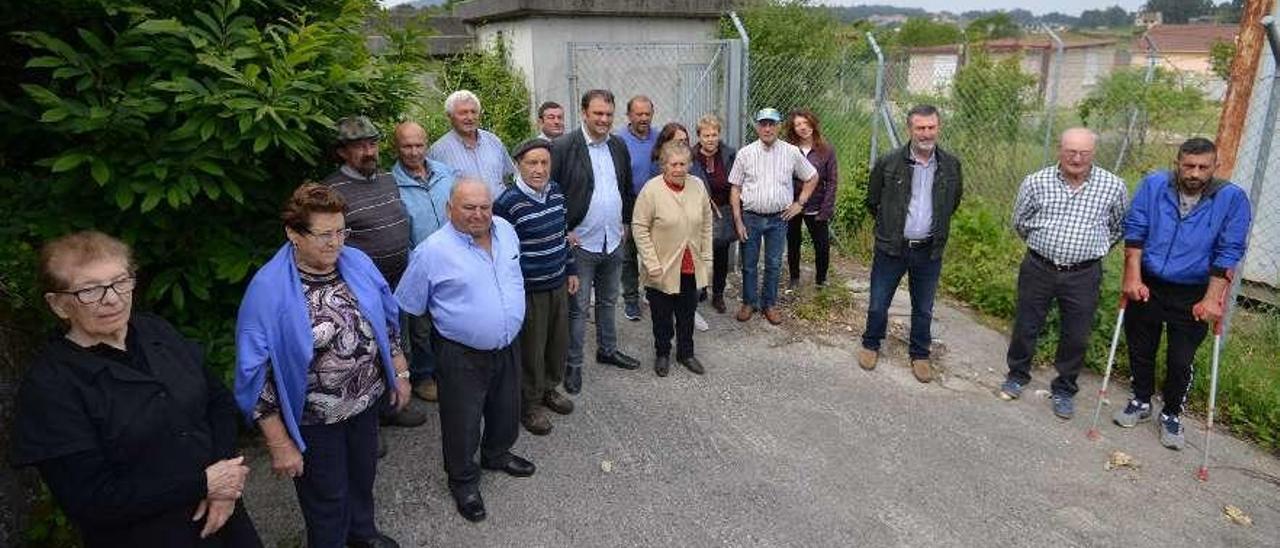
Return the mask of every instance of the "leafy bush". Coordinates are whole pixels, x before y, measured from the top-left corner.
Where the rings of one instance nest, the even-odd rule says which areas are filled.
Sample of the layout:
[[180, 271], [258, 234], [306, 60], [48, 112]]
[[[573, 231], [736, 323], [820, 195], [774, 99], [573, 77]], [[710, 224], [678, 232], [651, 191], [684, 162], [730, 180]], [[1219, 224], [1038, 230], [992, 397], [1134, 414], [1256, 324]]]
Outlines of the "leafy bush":
[[1012, 56], [996, 61], [983, 51], [975, 49], [975, 53], [955, 74], [952, 92], [954, 108], [953, 124], [956, 130], [985, 136], [990, 139], [1014, 140], [1018, 138], [1022, 128], [1024, 115], [1037, 107], [1036, 78], [1022, 70], [1020, 56]]
[[1084, 100], [1077, 107], [1080, 117], [1085, 124], [1127, 115], [1136, 106], [1145, 114], [1146, 129], [1164, 128], [1183, 117], [1187, 113], [1199, 110], [1205, 102], [1203, 92], [1190, 82], [1182, 80], [1177, 73], [1161, 68], [1157, 68], [1150, 83], [1145, 81], [1145, 69], [1130, 68], [1117, 70], [1102, 79]]
[[451, 129], [443, 110], [443, 103], [448, 94], [460, 89], [468, 89], [478, 96], [482, 105], [482, 124], [496, 134], [510, 147], [533, 136], [532, 117], [529, 111], [530, 93], [521, 74], [509, 67], [509, 44], [499, 40], [490, 48], [465, 52], [433, 67], [436, 83], [427, 93], [424, 101], [413, 109], [413, 118], [420, 120], [433, 140]]

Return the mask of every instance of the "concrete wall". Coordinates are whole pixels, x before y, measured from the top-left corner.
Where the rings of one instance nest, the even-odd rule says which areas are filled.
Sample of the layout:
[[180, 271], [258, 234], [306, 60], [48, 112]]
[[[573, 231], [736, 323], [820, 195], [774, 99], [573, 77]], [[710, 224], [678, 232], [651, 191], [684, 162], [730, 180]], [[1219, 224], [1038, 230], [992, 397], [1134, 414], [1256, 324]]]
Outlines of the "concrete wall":
[[[544, 101], [551, 100], [562, 104], [572, 113], [578, 110], [579, 97], [572, 97], [569, 89], [566, 44], [571, 42], [636, 43], [656, 42], [677, 43], [703, 42], [715, 39], [717, 21], [713, 19], [607, 17], [598, 16], [578, 17], [549, 17], [535, 16], [485, 24], [475, 29], [479, 44], [491, 44], [500, 35], [511, 43], [512, 64], [524, 74], [530, 88], [532, 102], [530, 106], [531, 118], [536, 114], [536, 106]], [[624, 102], [626, 90], [614, 90]], [[584, 81], [579, 85], [590, 87], [593, 83]], [[665, 120], [659, 111], [659, 120]]]
[[[1057, 90], [1057, 105], [1062, 106], [1074, 106], [1086, 97], [1099, 81], [1111, 73], [1116, 66], [1117, 52], [1113, 46], [1068, 49], [1064, 52], [1060, 75], [1062, 83]], [[956, 71], [958, 55], [949, 53], [920, 53], [911, 55], [908, 76], [908, 89], [914, 93], [926, 93], [948, 95]], [[1037, 80], [1047, 78], [1052, 86], [1052, 72], [1043, 75], [1043, 54], [1037, 49], [1021, 53], [1020, 64], [1023, 72], [1036, 76]], [[991, 53], [991, 59], [998, 62], [1018, 54], [1012, 53]], [[1052, 62], [1055, 54], [1051, 50], [1048, 54]]]

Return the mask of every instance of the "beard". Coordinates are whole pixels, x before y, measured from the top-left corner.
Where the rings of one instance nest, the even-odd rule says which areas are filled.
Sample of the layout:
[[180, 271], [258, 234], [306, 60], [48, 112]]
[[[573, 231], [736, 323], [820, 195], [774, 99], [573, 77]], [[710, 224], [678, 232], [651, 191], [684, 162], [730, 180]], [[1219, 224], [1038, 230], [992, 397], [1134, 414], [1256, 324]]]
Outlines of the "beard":
[[1176, 181], [1178, 188], [1183, 191], [1190, 193], [1198, 193], [1204, 190], [1207, 186], [1209, 182], [1209, 178], [1199, 179], [1201, 178], [1187, 177], [1180, 172], [1178, 172]]

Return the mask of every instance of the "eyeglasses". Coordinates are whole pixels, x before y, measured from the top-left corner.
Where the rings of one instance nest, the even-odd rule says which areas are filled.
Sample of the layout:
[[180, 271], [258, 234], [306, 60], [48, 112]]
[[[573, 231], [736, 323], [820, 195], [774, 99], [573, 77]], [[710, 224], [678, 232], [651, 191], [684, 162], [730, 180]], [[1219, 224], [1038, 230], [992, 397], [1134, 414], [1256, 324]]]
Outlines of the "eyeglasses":
[[117, 296], [121, 296], [132, 293], [136, 286], [136, 278], [131, 276], [130, 277], [115, 281], [109, 284], [94, 286], [77, 290], [59, 291], [53, 291], [53, 293], [74, 295], [78, 302], [82, 304], [92, 304], [101, 303], [105, 298], [108, 288], [115, 292]]
[[1088, 150], [1084, 151], [1068, 150], [1062, 150], [1061, 152], [1063, 156], [1070, 158], [1076, 158], [1087, 159], [1093, 157], [1095, 151]]
[[335, 241], [344, 241], [352, 232], [352, 228], [345, 228], [330, 232], [316, 233], [304, 227], [300, 230], [307, 235], [322, 243], [327, 243]]

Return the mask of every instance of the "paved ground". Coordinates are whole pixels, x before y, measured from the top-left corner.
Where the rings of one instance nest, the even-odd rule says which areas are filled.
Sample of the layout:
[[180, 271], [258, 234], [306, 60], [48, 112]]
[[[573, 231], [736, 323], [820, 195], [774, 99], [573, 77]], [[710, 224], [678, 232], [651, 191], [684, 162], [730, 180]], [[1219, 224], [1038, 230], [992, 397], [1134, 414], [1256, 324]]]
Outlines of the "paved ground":
[[[538, 474], [524, 480], [488, 473], [481, 484], [490, 519], [471, 525], [455, 513], [442, 473], [436, 407], [417, 401], [431, 416], [423, 428], [389, 430], [390, 454], [380, 465], [377, 487], [379, 527], [407, 546], [998, 546], [1047, 544], [1057, 546], [1275, 546], [1280, 538], [1280, 461], [1226, 435], [1214, 435], [1211, 480], [1203, 484], [1194, 478], [1203, 441], [1203, 425], [1189, 423], [1190, 448], [1181, 453], [1160, 448], [1154, 426], [1125, 431], [1106, 423], [1100, 443], [1085, 438], [1099, 378], [1083, 380], [1077, 419], [1064, 422], [1051, 415], [1047, 400], [1032, 393], [1047, 388], [1048, 372], [1041, 371], [1020, 402], [999, 402], [991, 393], [1001, 379], [1006, 338], [962, 311], [939, 303], [937, 337], [945, 345], [943, 382], [921, 386], [910, 374], [901, 342], [893, 342], [876, 371], [865, 373], [854, 364], [855, 325], [819, 334], [797, 332], [795, 321], [778, 329], [758, 319], [744, 325], [705, 309], [712, 330], [696, 335], [698, 353], [710, 371], [700, 378], [677, 366], [665, 380], [652, 374], [649, 323], [620, 322], [623, 348], [646, 361], [639, 371], [624, 371], [588, 363], [577, 413], [557, 420], [550, 436], [522, 435], [514, 451], [537, 463]], [[298, 545], [303, 526], [290, 483], [270, 477], [265, 454], [254, 451], [255, 476], [245, 500], [269, 545]], [[1109, 453], [1119, 448], [1137, 459], [1138, 469], [1105, 471]], [[1251, 528], [1231, 523], [1223, 516], [1223, 505], [1237, 505], [1254, 519]]]

